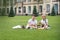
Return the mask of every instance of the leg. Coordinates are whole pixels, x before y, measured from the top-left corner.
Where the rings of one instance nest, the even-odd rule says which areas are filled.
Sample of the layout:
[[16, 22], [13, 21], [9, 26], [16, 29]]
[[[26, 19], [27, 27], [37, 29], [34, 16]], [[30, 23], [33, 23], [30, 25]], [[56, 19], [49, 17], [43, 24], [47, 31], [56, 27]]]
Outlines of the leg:
[[26, 29], [32, 29], [32, 27], [28, 24], [27, 23]]

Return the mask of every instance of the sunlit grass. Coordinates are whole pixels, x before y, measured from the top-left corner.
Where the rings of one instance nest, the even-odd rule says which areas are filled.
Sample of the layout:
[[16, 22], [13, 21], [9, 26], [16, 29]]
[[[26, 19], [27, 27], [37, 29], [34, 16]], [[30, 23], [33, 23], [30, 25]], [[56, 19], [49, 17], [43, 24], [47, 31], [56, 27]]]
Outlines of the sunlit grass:
[[[13, 26], [20, 25], [26, 25], [28, 21], [31, 17], [32, 16], [20, 16], [10, 17], [4, 16], [0, 16], [0, 40], [60, 40], [60, 16], [47, 16], [47, 17], [49, 20], [49, 24], [51, 27], [51, 29], [47, 30], [41, 30], [35, 29], [37, 30], [33, 29], [28, 29], [30, 30], [24, 29], [12, 29]], [[37, 17], [38, 22], [40, 19], [41, 21], [41, 16]]]

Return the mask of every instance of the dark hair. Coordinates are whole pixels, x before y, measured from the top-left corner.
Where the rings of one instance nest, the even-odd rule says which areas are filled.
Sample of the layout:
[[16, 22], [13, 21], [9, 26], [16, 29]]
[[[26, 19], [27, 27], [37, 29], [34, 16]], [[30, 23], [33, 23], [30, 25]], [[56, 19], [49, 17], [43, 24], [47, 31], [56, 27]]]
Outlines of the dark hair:
[[35, 14], [32, 14], [32, 16], [36, 17]]

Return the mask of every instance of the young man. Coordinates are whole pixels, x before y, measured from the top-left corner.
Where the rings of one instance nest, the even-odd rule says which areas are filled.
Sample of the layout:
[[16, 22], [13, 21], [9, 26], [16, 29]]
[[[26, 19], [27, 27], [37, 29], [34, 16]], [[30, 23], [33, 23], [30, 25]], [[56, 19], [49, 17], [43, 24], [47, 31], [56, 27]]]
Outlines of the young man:
[[39, 23], [41, 24], [41, 28], [38, 29], [47, 29], [48, 27], [48, 19], [46, 19], [46, 15], [42, 15], [42, 19]]
[[31, 19], [28, 20], [28, 23], [26, 27], [28, 29], [37, 28], [37, 21], [35, 16], [33, 15]]

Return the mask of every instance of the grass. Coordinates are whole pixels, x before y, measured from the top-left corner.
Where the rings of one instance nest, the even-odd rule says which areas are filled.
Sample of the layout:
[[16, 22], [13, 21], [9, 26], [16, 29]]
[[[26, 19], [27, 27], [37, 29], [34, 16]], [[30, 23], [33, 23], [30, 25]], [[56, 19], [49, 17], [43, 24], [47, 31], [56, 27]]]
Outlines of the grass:
[[[20, 16], [10, 17], [4, 16], [0, 16], [0, 40], [60, 40], [60, 16], [50, 16], [46, 17], [49, 19], [49, 24], [51, 27], [51, 29], [47, 30], [41, 30], [35, 29], [37, 30], [33, 29], [28, 29], [30, 30], [26, 29], [12, 29], [13, 26], [20, 25], [26, 25], [29, 18], [30, 20], [31, 16]], [[41, 17], [37, 17], [38, 22], [40, 19], [41, 21]]]

